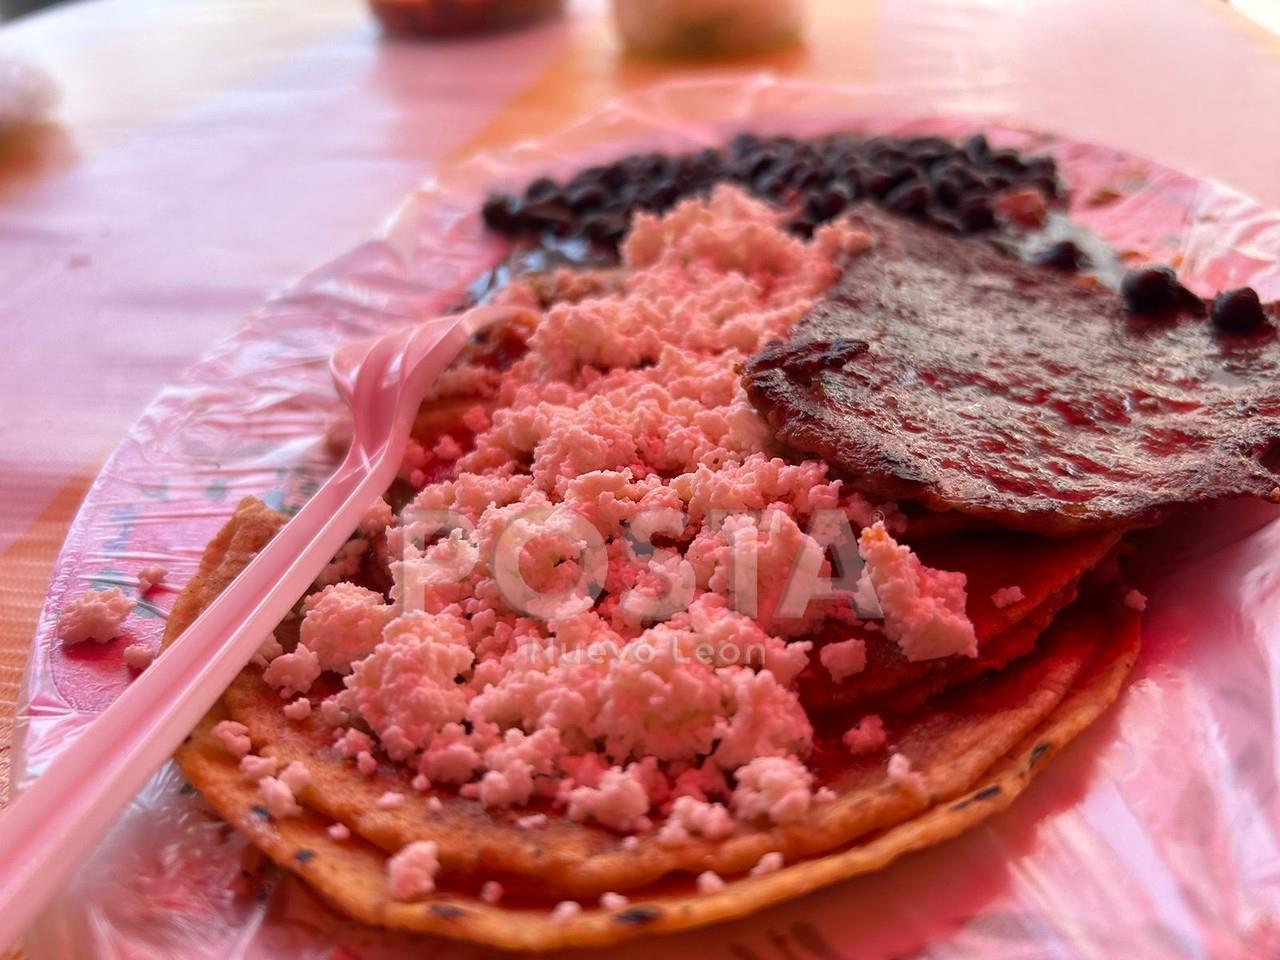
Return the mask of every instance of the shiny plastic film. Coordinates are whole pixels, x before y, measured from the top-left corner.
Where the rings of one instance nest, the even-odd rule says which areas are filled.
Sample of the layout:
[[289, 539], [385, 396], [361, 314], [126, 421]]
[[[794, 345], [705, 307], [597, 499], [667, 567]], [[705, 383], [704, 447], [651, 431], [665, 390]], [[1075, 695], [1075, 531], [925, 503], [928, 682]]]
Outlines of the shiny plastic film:
[[[1264, 299], [1280, 298], [1280, 218], [1237, 193], [1109, 148], [967, 120], [868, 116], [865, 91], [760, 77], [664, 84], [622, 100], [545, 139], [478, 156], [443, 171], [404, 204], [380, 236], [307, 276], [272, 300], [153, 404], [116, 450], [84, 501], [56, 568], [37, 634], [20, 711], [16, 780], [28, 783], [131, 679], [122, 651], [135, 642], [158, 648], [166, 611], [238, 499], [251, 493], [284, 510], [296, 509], [336, 463], [324, 438], [344, 410], [329, 381], [326, 359], [342, 343], [439, 314], [460, 304], [470, 283], [502, 259], [506, 242], [484, 231], [477, 212], [487, 189], [565, 173], [636, 149], [687, 150], [721, 143], [736, 131], [986, 134], [993, 143], [1055, 155], [1070, 193], [1070, 216], [1133, 261], [1174, 262], [1197, 293], [1252, 283]], [[1012, 808], [959, 838], [869, 875], [723, 926], [662, 938], [667, 957], [916, 958], [1260, 958], [1280, 956], [1280, 731], [1280, 528], [1270, 507], [1234, 504], [1164, 528], [1145, 539], [1142, 588], [1149, 596], [1142, 657], [1117, 705], [1064, 752]], [[170, 763], [151, 780], [27, 938], [32, 960], [293, 958], [319, 960], [489, 956], [488, 948], [386, 933], [343, 920], [290, 874], [260, 870], [253, 849], [205, 805]], [[162, 586], [146, 595], [116, 641], [64, 648], [55, 637], [57, 611], [90, 586], [118, 586], [136, 597], [138, 570], [156, 562], [171, 571]], [[654, 945], [641, 940], [609, 950], [609, 956], [648, 958]]]

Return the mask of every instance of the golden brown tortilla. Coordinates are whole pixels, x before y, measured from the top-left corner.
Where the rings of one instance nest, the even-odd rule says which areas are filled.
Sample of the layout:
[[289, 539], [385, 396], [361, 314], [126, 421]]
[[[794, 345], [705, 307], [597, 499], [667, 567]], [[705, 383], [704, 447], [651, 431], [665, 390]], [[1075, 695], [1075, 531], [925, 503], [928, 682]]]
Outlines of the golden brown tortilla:
[[[699, 841], [671, 850], [644, 839], [637, 850], [624, 851], [615, 833], [552, 816], [546, 828], [519, 831], [512, 822], [517, 814], [490, 814], [476, 804], [449, 796], [441, 813], [429, 815], [408, 786], [408, 773], [387, 764], [369, 779], [332, 754], [319, 723], [290, 723], [280, 714], [280, 699], [248, 668], [176, 755], [186, 775], [216, 809], [278, 863], [295, 872], [340, 909], [366, 922], [463, 938], [508, 948], [535, 949], [611, 944], [640, 933], [679, 930], [741, 915], [847, 877], [877, 869], [900, 855], [955, 835], [1009, 804], [1047, 757], [1092, 721], [1116, 696], [1137, 651], [1137, 616], [1112, 604], [1077, 606], [1057, 620], [1033, 654], [1015, 666], [955, 692], [889, 732], [895, 749], [910, 757], [929, 785], [929, 798], [916, 797], [887, 780], [884, 754], [866, 759], [834, 784], [840, 796], [797, 825], [742, 831], [719, 845]], [[283, 518], [254, 501], [245, 501], [207, 550], [199, 572], [184, 592], [167, 627], [166, 643], [171, 642], [279, 528]], [[257, 752], [307, 762], [314, 783], [300, 794], [304, 815], [277, 822], [263, 816], [255, 786], [209, 732], [216, 721], [233, 716], [248, 725]], [[441, 861], [440, 892], [419, 903], [396, 903], [388, 898], [385, 869], [387, 854], [416, 839], [436, 840]], [[569, 921], [553, 922], [548, 911], [556, 900], [573, 897], [589, 904], [606, 890], [626, 890], [633, 903], [617, 911], [589, 910]], [[772, 849], [795, 861], [778, 873], [732, 879]], [[498, 879], [516, 896], [512, 906], [490, 906], [473, 895], [484, 879]], [[711, 868], [731, 880], [725, 891], [706, 895], [691, 893], [690, 875]], [[399, 811], [377, 811], [375, 799], [392, 788], [412, 797]], [[325, 830], [336, 819], [352, 827], [352, 839], [335, 842]]]

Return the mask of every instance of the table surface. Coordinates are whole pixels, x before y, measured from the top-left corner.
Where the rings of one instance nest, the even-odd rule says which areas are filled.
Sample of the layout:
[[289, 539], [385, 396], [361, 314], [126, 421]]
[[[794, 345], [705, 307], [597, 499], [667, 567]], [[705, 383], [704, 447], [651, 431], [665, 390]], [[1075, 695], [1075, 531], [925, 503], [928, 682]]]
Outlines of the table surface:
[[54, 560], [77, 506], [108, 452], [156, 391], [229, 331], [273, 290], [366, 237], [431, 168], [475, 151], [547, 132], [621, 94], [671, 77], [761, 70], [853, 85], [876, 111], [976, 114], [1104, 142], [1231, 184], [1270, 205], [1280, 205], [1280, 127], [1273, 120], [1280, 93], [1280, 39], [1217, 0], [1041, 0], [811, 0], [806, 45], [745, 62], [687, 65], [641, 61], [620, 53], [602, 0], [574, 0], [565, 20], [520, 33], [450, 44], [382, 39], [359, 0], [100, 0], [63, 7], [0, 28], [0, 51], [33, 60], [53, 74], [63, 94], [55, 121], [0, 144], [0, 389], [6, 415], [0, 422], [0, 806], [5, 802], [14, 708], [32, 634]]

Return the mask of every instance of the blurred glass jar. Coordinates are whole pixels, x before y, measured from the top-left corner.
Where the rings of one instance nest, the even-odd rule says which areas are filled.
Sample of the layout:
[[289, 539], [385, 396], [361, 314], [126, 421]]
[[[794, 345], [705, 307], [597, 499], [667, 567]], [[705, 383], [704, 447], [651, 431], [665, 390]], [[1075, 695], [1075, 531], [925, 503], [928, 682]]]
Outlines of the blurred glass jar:
[[797, 42], [800, 38], [803, 22], [804, 0], [613, 0], [613, 13], [621, 37], [627, 49], [644, 55], [670, 57], [720, 57], [751, 54]]
[[563, 12], [564, 0], [369, 0], [372, 11], [385, 28], [391, 33], [444, 36], [458, 36], [514, 28], [559, 15]]

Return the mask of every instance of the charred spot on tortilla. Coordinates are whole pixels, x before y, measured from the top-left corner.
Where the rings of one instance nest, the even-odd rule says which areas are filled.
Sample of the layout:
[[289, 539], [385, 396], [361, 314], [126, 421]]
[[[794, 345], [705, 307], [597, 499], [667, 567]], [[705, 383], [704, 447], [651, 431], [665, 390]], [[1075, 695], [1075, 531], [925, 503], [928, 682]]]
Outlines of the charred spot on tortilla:
[[657, 907], [645, 906], [638, 906], [629, 908], [617, 914], [614, 919], [620, 923], [631, 925], [643, 925], [653, 922], [662, 915], [662, 911]]
[[875, 240], [869, 252], [852, 259], [836, 288], [793, 327], [788, 342], [766, 348], [743, 364], [743, 385], [785, 447], [819, 457], [847, 472], [851, 483], [878, 496], [917, 501], [929, 509], [958, 511], [1008, 527], [1058, 536], [1156, 523], [1173, 507], [1243, 496], [1274, 498], [1276, 475], [1259, 459], [1280, 437], [1280, 342], [1275, 335], [1275, 305], [1265, 335], [1242, 341], [1222, 337], [1200, 310], [1178, 309], [1136, 316], [1117, 293], [1005, 255], [987, 246], [861, 207], [853, 217]]
[[444, 919], [451, 920], [457, 919], [465, 915], [465, 911], [461, 908], [450, 904], [434, 903], [429, 905], [428, 909], [433, 914]]
[[951, 809], [958, 812], [966, 809], [971, 805], [992, 799], [1000, 795], [1002, 791], [1001, 787], [997, 784], [981, 789], [968, 797], [952, 805]]
[[315, 858], [316, 854], [313, 850], [303, 848], [296, 851], [294, 855], [295, 860], [302, 864], [306, 864]]

